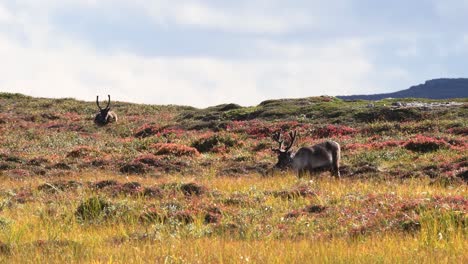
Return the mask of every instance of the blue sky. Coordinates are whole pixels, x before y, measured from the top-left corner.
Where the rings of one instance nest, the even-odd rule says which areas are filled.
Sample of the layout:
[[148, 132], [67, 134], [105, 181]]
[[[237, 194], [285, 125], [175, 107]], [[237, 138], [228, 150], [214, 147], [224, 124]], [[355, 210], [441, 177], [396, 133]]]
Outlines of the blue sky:
[[404, 89], [429, 79], [443, 77], [466, 77], [468, 56], [468, 0], [416, 0], [412, 1], [336, 0], [321, 1], [317, 0], [251, 0], [225, 1], [181, 0], [177, 1], [157, 0], [150, 1], [138, 0], [0, 0], [0, 91], [17, 92], [44, 97], [72, 97], [85, 100], [93, 100], [97, 94], [104, 96], [110, 93], [115, 100], [154, 104], [181, 104], [202, 107], [231, 102], [252, 106], [266, 99], [301, 97], [320, 95], [338, 95], [389, 92]]

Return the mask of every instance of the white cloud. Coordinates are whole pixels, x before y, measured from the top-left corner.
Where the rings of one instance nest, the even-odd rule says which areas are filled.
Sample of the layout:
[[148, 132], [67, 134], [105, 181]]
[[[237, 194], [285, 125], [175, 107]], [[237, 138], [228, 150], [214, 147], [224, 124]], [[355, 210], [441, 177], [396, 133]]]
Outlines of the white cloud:
[[3, 91], [16, 92], [45, 97], [74, 97], [91, 101], [96, 94], [111, 94], [117, 100], [147, 103], [170, 104], [182, 104], [198, 106], [206, 106], [229, 102], [234, 102], [246, 105], [252, 105], [271, 97], [297, 97], [326, 94], [348, 93], [349, 90], [357, 90], [362, 87], [363, 79], [371, 70], [370, 64], [363, 58], [359, 47], [349, 45], [311, 49], [304, 48], [302, 56], [290, 57], [290, 47], [278, 45], [274, 56], [267, 60], [232, 61], [206, 57], [173, 58], [163, 57], [146, 58], [126, 53], [117, 53], [105, 55], [99, 54], [84, 45], [75, 43], [52, 49], [41, 47], [22, 47], [4, 35], [0, 35], [0, 55], [6, 63], [0, 64], [0, 70], [3, 74], [0, 80], [0, 86]]
[[400, 48], [396, 49], [396, 52], [395, 52], [397, 56], [404, 58], [416, 57], [420, 55], [420, 49], [417, 44], [418, 43], [410, 43], [412, 44], [407, 44], [407, 45]]
[[463, 35], [454, 43], [453, 51], [458, 54], [468, 54], [468, 33]]
[[0, 4], [0, 23], [8, 23], [13, 19], [13, 15], [11, 14], [9, 10]]
[[[251, 106], [269, 98], [300, 97], [326, 94], [330, 95], [343, 94], [372, 90], [372, 85], [365, 80], [374, 72], [373, 66], [367, 57], [365, 43], [357, 39], [340, 40], [322, 44], [307, 42], [288, 44], [266, 39], [251, 47], [256, 57], [243, 59], [232, 59], [202, 56], [174, 57], [147, 57], [121, 51], [110, 51], [103, 54], [90, 47], [86, 40], [72, 39], [64, 32], [58, 32], [47, 16], [55, 8], [62, 8], [64, 4], [83, 5], [88, 8], [105, 8], [110, 1], [80, 1], [76, 0], [58, 1], [54, 0], [40, 1], [27, 0], [9, 9], [4, 8], [7, 19], [13, 28], [22, 32], [25, 37], [21, 39], [0, 31], [0, 56], [3, 62], [0, 66], [0, 91], [18, 92], [40, 97], [73, 97], [86, 100], [93, 100], [97, 94], [104, 95], [110, 93], [115, 100], [144, 103], [163, 104], [182, 104], [202, 107], [222, 103], [233, 102]], [[273, 17], [238, 11], [218, 14], [216, 8], [186, 4], [187, 10], [170, 18], [181, 23], [232, 30], [260, 31], [277, 33], [286, 31], [301, 23], [301, 18], [291, 24], [285, 17], [279, 17], [276, 24], [270, 21]], [[164, 8], [165, 1], [155, 1], [149, 10], [158, 4]], [[116, 5], [132, 4], [128, 1], [118, 1]], [[136, 1], [135, 5], [145, 6], [146, 1]]]
[[296, 29], [312, 25], [312, 18], [298, 12], [289, 15], [273, 14], [264, 11], [269, 7], [266, 6], [262, 9], [247, 8], [239, 10], [230, 10], [212, 7], [198, 3], [191, 2], [173, 6], [172, 13], [176, 22], [180, 24], [190, 25], [236, 32], [281, 33], [292, 31]]
[[437, 0], [433, 0], [434, 7], [435, 11], [441, 18], [451, 20], [456, 20], [461, 18], [462, 19], [466, 21], [467, 20], [468, 6], [468, 0], [442, 0], [444, 1]]
[[366, 77], [373, 73], [374, 69], [365, 52], [365, 43], [357, 39], [348, 39], [319, 45], [310, 43], [294, 44], [287, 45], [264, 41], [260, 42], [258, 52], [265, 55], [267, 67], [271, 75], [263, 80], [267, 87], [272, 87], [272, 90], [278, 90], [282, 92], [277, 94], [282, 97], [301, 97], [315, 95], [331, 95], [346, 94], [367, 89], [372, 89], [372, 85], [366, 81]]
[[205, 1], [187, 0], [172, 1], [168, 0], [154, 0], [150, 1], [140, 0], [23, 0], [21, 1], [10, 1], [10, 5], [17, 11], [32, 16], [46, 18], [52, 13], [66, 8], [71, 9], [79, 7], [100, 10], [104, 16], [111, 16], [109, 10], [119, 10], [120, 16], [125, 18], [126, 10], [137, 10], [143, 15], [150, 17], [158, 27], [172, 25], [182, 25], [210, 29], [224, 30], [228, 32], [259, 33], [279, 34], [315, 25], [318, 15], [303, 12], [300, 8], [283, 10], [285, 4], [275, 5], [275, 1], [264, 1], [260, 0], [250, 1], [238, 1], [239, 8], [222, 7], [209, 4]]

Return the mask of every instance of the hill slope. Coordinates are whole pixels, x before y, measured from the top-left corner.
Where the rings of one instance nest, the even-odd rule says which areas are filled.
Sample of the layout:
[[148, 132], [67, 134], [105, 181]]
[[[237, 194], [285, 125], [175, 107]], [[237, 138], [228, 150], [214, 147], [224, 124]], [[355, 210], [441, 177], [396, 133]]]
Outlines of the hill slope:
[[[332, 97], [268, 100], [256, 106], [246, 107], [230, 104], [200, 109], [178, 106], [139, 105], [116, 101], [111, 108], [119, 117], [119, 121], [99, 128], [92, 122], [97, 109], [95, 103], [68, 99], [35, 98], [18, 94], [0, 93], [0, 263], [56, 263], [107, 262], [126, 263], [130, 261], [145, 263], [149, 258], [155, 262], [229, 263], [308, 263], [313, 258], [316, 262], [371, 263], [430, 263], [434, 259], [442, 259], [449, 263], [467, 263], [468, 233], [468, 121], [466, 113], [468, 99], [456, 99], [457, 104], [447, 104], [441, 100], [417, 100], [432, 106], [411, 106], [411, 99], [391, 99], [379, 101], [368, 107], [368, 101], [345, 101]], [[283, 140], [290, 141], [287, 132], [295, 130], [299, 135], [292, 150], [332, 139], [341, 144], [340, 179], [335, 179], [328, 171], [319, 171], [299, 179], [294, 173], [272, 169], [278, 158], [271, 149], [279, 146], [270, 136], [277, 131], [283, 131]], [[391, 106], [396, 101], [406, 102], [401, 106]]]
[[337, 96], [338, 98], [350, 100], [362, 99], [365, 100], [379, 100], [387, 98], [406, 98], [410, 97], [415, 98], [441, 99], [458, 98], [464, 98], [468, 97], [468, 78], [462, 78], [454, 79], [443, 78], [439, 79], [435, 79], [426, 81], [425, 83], [410, 87], [409, 89], [399, 91], [392, 93], [365, 95]]

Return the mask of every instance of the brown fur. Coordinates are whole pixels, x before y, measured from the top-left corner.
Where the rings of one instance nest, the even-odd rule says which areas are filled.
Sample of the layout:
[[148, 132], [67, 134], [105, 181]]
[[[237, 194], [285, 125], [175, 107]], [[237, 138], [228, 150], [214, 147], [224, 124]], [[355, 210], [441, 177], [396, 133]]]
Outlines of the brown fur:
[[341, 154], [340, 145], [334, 141], [327, 141], [308, 147], [303, 147], [294, 153], [289, 150], [295, 141], [297, 133], [289, 133], [291, 139], [289, 145], [283, 150], [281, 137], [276, 133], [273, 137], [274, 140], [281, 144], [279, 149], [274, 149], [278, 154], [278, 163], [274, 166], [281, 169], [290, 168], [294, 169], [297, 173], [298, 177], [302, 177], [304, 174], [309, 173], [311, 174], [319, 170], [328, 170], [335, 176], [340, 177], [339, 167]]

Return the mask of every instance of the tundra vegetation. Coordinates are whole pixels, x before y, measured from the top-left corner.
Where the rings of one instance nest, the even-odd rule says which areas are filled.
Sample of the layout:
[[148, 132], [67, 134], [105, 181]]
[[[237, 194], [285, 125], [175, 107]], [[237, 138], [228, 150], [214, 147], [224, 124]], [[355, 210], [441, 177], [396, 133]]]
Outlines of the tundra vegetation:
[[[193, 263], [304, 263], [310, 262], [373, 263], [468, 263], [468, 249], [467, 99], [454, 100], [461, 104], [430, 107], [392, 107], [393, 100], [381, 100], [368, 107], [369, 101], [348, 102], [330, 97], [320, 97], [266, 101], [252, 108], [229, 104], [200, 109], [182, 106], [139, 105], [121, 102], [113, 107], [119, 114], [119, 122], [101, 126], [94, 125], [95, 103], [66, 99], [34, 98], [18, 94], [0, 93], [0, 263], [64, 263], [99, 262], [138, 263], [142, 262]], [[295, 130], [301, 135], [293, 148], [315, 145], [330, 138], [341, 145], [340, 180], [324, 171], [300, 178], [292, 172], [270, 171], [277, 161], [277, 155], [270, 150], [277, 145], [270, 139], [273, 132]], [[411, 102], [417, 99], [398, 99], [403, 102]]]

